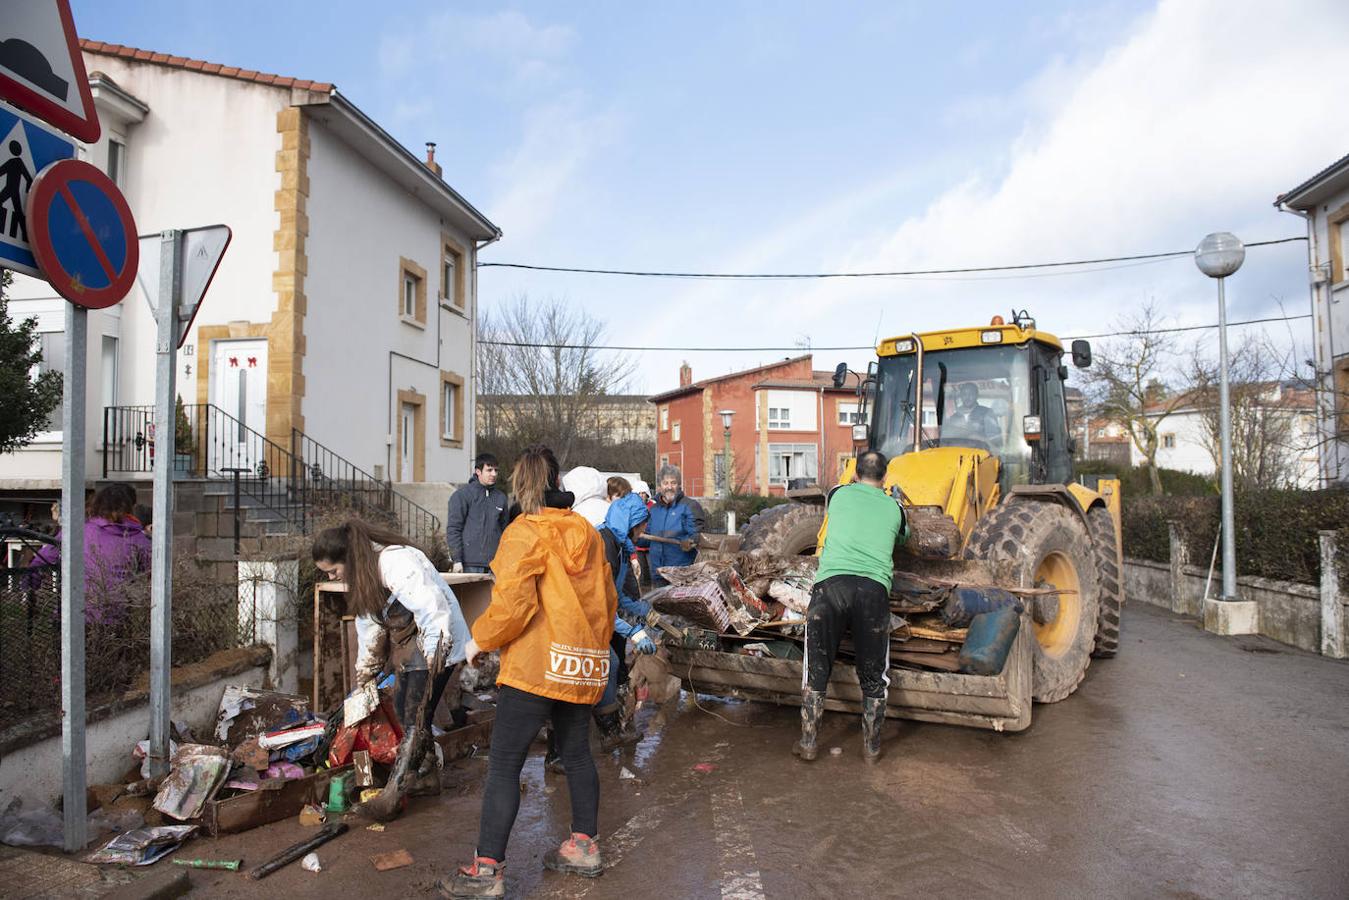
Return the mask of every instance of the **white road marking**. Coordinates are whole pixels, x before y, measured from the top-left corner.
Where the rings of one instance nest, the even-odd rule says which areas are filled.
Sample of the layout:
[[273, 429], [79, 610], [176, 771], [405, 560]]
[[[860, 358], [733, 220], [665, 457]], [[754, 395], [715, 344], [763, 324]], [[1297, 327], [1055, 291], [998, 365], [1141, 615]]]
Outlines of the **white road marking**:
[[713, 820], [719, 852], [722, 875], [721, 896], [726, 900], [764, 900], [765, 896], [751, 836], [745, 822], [746, 817], [742, 794], [737, 783], [731, 782], [712, 796]]

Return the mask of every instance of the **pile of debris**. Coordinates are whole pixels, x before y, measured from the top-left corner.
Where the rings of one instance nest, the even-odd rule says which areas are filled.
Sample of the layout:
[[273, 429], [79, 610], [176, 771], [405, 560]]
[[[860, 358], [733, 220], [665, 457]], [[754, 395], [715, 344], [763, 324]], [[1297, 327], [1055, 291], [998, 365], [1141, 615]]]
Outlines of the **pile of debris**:
[[[212, 836], [242, 831], [292, 817], [322, 830], [306, 843], [307, 852], [348, 830], [336, 820], [356, 815], [382, 823], [402, 813], [411, 794], [439, 793], [441, 768], [446, 761], [467, 756], [489, 745], [496, 700], [496, 657], [492, 653], [477, 668], [461, 667], [433, 713], [420, 709], [415, 727], [404, 732], [393, 707], [394, 676], [354, 691], [337, 708], [317, 714], [306, 697], [247, 687], [225, 687], [211, 738], [200, 742], [182, 723], [174, 723], [169, 774], [160, 778], [152, 777], [147, 740], [133, 750], [138, 763], [121, 782], [90, 787], [91, 824], [113, 824], [119, 834], [87, 858], [89, 862], [145, 866], [167, 856], [198, 831]], [[0, 822], [6, 836], [32, 833], [36, 818], [18, 819], [17, 813]], [[202, 867], [237, 869], [240, 861], [181, 861]], [[51, 812], [42, 822], [59, 839], [60, 813]], [[256, 879], [280, 868], [275, 859], [249, 873]]]
[[[819, 559], [805, 556], [779, 557], [757, 550], [740, 553], [714, 554], [689, 566], [658, 569], [669, 584], [644, 596], [657, 613], [657, 622], [676, 644], [690, 648], [790, 660], [803, 659], [805, 616]], [[999, 673], [1018, 631], [1025, 606], [1021, 597], [1054, 591], [997, 587], [896, 570], [890, 593], [891, 624], [890, 659], [893, 667], [984, 675]], [[850, 663], [854, 658], [851, 642], [845, 639], [839, 650], [839, 660]]]

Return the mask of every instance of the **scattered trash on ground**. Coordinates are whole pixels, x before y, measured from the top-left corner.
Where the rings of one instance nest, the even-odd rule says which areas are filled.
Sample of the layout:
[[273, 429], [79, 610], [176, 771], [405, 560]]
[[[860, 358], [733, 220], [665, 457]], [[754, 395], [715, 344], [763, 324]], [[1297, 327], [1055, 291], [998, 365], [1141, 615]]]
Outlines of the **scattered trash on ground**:
[[194, 868], [238, 871], [242, 863], [239, 859], [232, 860], [180, 859], [173, 859], [172, 864]]
[[102, 848], [86, 858], [86, 862], [97, 864], [118, 864], [138, 866], [150, 865], [174, 850], [198, 828], [194, 825], [176, 825], [135, 829], [115, 837]]
[[696, 764], [692, 768], [692, 770], [701, 774], [709, 774], [715, 771], [718, 767], [714, 764], [705, 762]]
[[321, 872], [322, 868], [318, 855], [312, 852], [304, 856], [301, 862], [301, 866], [304, 870], [315, 873]]

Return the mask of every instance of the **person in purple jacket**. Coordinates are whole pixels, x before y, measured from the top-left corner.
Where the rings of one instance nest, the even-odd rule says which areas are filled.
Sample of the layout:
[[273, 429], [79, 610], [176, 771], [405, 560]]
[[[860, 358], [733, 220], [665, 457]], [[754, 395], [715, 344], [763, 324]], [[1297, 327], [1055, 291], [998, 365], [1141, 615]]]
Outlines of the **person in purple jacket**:
[[[150, 569], [151, 543], [138, 519], [133, 514], [137, 495], [132, 487], [121, 482], [104, 485], [87, 505], [84, 539], [86, 606], [86, 621], [90, 623], [112, 623], [122, 620], [128, 600], [120, 588], [137, 574]], [[61, 549], [59, 544], [42, 547], [34, 556], [30, 566], [56, 566], [60, 564]]]

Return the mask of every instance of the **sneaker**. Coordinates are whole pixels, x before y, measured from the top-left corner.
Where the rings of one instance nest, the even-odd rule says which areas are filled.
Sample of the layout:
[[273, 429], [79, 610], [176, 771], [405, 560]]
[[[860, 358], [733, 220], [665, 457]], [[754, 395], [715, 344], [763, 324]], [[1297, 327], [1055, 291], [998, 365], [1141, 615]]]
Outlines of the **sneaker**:
[[544, 866], [548, 869], [564, 873], [576, 874], [588, 877], [597, 877], [603, 874], [603, 866], [598, 846], [597, 840], [580, 833], [573, 833], [569, 840], [562, 843], [559, 849], [545, 853]]
[[475, 857], [473, 864], [459, 869], [449, 880], [441, 879], [435, 883], [440, 896], [452, 900], [469, 900], [469, 898], [504, 898], [504, 863], [485, 857]]

